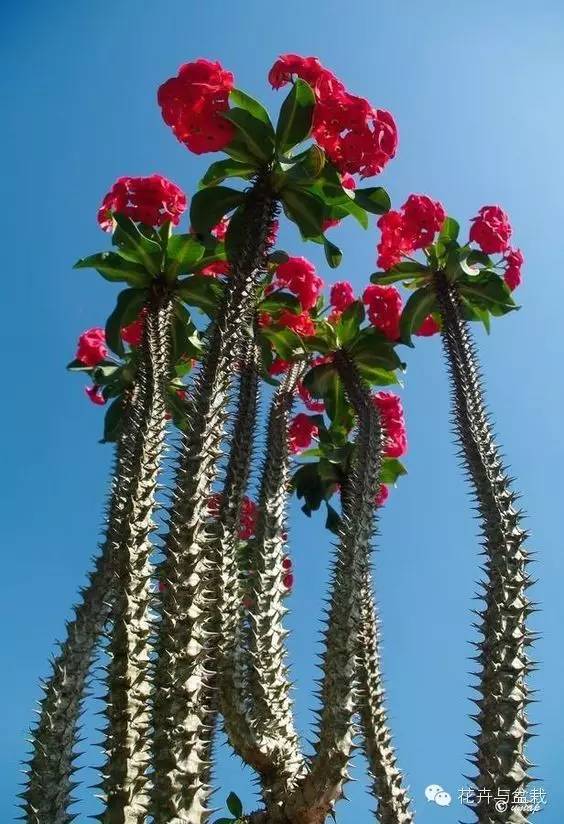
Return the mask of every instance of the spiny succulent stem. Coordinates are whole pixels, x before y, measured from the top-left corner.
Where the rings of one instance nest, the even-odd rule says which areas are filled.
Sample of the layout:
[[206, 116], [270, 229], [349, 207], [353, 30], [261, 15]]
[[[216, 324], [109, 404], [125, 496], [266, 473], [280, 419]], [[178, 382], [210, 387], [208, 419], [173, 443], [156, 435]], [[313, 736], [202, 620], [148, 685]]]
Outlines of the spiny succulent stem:
[[148, 366], [144, 378], [148, 386], [138, 470], [132, 489], [130, 510], [127, 517], [128, 534], [114, 547], [112, 564], [114, 579], [112, 583], [114, 594], [111, 613], [112, 630], [108, 650], [106, 716], [108, 720], [105, 747], [108, 756], [103, 769], [102, 787], [106, 800], [101, 820], [106, 824], [144, 824], [148, 808], [148, 771], [150, 755], [149, 740], [150, 721], [149, 706], [150, 692], [150, 617], [152, 568], [150, 558], [153, 548], [150, 537], [154, 527], [155, 492], [163, 450], [166, 425], [166, 394], [170, 376], [170, 332], [172, 313], [172, 302], [169, 295], [154, 288], [145, 319], [142, 346], [142, 362]]
[[234, 364], [240, 360], [244, 326], [252, 322], [257, 285], [263, 269], [268, 245], [267, 239], [275, 214], [276, 206], [267, 169], [247, 193], [244, 210], [245, 230], [231, 269], [224, 300], [209, 337], [209, 347], [194, 385], [193, 400], [178, 459], [168, 534], [165, 541], [161, 579], [164, 585], [157, 628], [157, 654], [155, 667], [154, 734], [154, 786], [151, 809], [155, 824], [164, 824], [177, 819], [189, 824], [199, 824], [208, 817], [207, 801], [211, 790], [204, 782], [206, 767], [202, 755], [213, 709], [212, 700], [214, 672], [209, 669], [214, 610], [213, 595], [216, 589], [213, 546], [214, 537], [209, 528], [208, 501], [219, 470], [219, 461], [226, 424]]
[[371, 400], [369, 388], [361, 379], [354, 363], [344, 351], [335, 354], [335, 363], [358, 422], [358, 432], [352, 466], [347, 486], [348, 503], [342, 514], [341, 534], [334, 558], [329, 608], [322, 665], [323, 674], [320, 693], [319, 730], [310, 771], [300, 783], [297, 791], [285, 806], [287, 817], [294, 824], [322, 824], [342, 794], [355, 735], [353, 717], [357, 707], [357, 670], [358, 630], [362, 617], [360, 608], [364, 577], [369, 563], [370, 547], [375, 525], [375, 499], [379, 483], [382, 446], [382, 438], [379, 415]]
[[288, 437], [289, 420], [297, 384], [305, 366], [299, 363], [290, 367], [273, 397], [267, 423], [267, 435], [258, 504], [258, 516], [250, 563], [252, 582], [248, 615], [248, 680], [250, 725], [261, 753], [267, 754], [270, 764], [269, 775], [263, 775], [263, 787], [267, 801], [285, 794], [305, 765], [293, 719], [291, 695], [291, 684], [287, 670], [285, 637], [287, 633], [283, 625], [285, 588], [283, 582], [283, 564], [286, 541], [290, 464]]
[[[520, 524], [520, 512], [514, 508], [515, 497], [490, 425], [482, 388], [480, 371], [472, 338], [462, 316], [456, 286], [449, 283], [443, 272], [435, 275], [435, 286], [441, 312], [443, 348], [452, 386], [453, 419], [462, 455], [478, 506], [485, 556], [484, 608], [480, 613], [481, 621], [477, 660], [479, 667], [477, 688], [481, 696], [476, 702], [479, 711], [475, 717], [479, 730], [476, 740], [476, 753], [473, 759], [477, 771], [473, 780], [477, 788], [496, 793], [501, 789], [514, 793], [524, 792], [530, 780], [525, 749], [528, 733], [526, 707], [529, 701], [526, 677], [532, 666], [526, 651], [532, 640], [525, 621], [532, 608], [526, 594], [531, 581], [527, 572], [528, 554], [523, 545], [528, 535]], [[473, 808], [480, 824], [526, 822], [526, 816], [515, 808], [507, 812], [497, 812], [494, 805], [483, 803]]]

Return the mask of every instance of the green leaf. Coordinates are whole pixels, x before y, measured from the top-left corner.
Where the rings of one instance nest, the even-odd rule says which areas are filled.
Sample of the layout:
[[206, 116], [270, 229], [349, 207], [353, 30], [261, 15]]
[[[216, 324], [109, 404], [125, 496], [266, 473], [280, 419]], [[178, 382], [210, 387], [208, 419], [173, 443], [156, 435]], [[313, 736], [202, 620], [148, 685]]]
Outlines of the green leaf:
[[117, 397], [110, 405], [107, 409], [104, 420], [104, 424], [103, 437], [100, 443], [107, 443], [117, 441], [121, 430], [123, 414], [124, 410], [123, 397]]
[[294, 83], [292, 88], [282, 105], [276, 129], [276, 146], [279, 153], [284, 154], [310, 136], [316, 99], [312, 88], [304, 81], [298, 78]]
[[459, 233], [460, 227], [457, 221], [451, 217], [447, 217], [444, 222], [438, 238], [439, 242], [446, 245], [457, 240]]
[[212, 188], [200, 190], [193, 197], [190, 210], [190, 218], [193, 229], [200, 233], [208, 233], [221, 219], [244, 201], [244, 193], [228, 187], [218, 186]]
[[325, 488], [319, 473], [319, 462], [303, 464], [293, 476], [292, 483], [298, 499], [304, 499], [304, 504], [301, 510], [309, 517], [312, 511], [318, 510], [325, 498]]
[[237, 795], [233, 792], [231, 792], [228, 797], [226, 803], [230, 813], [236, 818], [240, 818], [243, 813], [243, 809], [241, 801]]
[[231, 104], [236, 107], [246, 110], [255, 118], [272, 128], [272, 126], [268, 112], [260, 102], [241, 90], [237, 89], [233, 89], [230, 93], [229, 98]]
[[277, 312], [284, 309], [288, 309], [296, 314], [300, 312], [301, 305], [298, 299], [287, 292], [281, 291], [266, 295], [259, 305], [259, 311], [270, 313]]
[[380, 482], [390, 485], [391, 484], [395, 484], [399, 477], [407, 474], [407, 471], [401, 462], [397, 459], [388, 457], [384, 457], [382, 463], [380, 478]]
[[475, 277], [469, 277], [458, 282], [460, 291], [469, 302], [478, 309], [487, 310], [494, 316], [500, 316], [517, 309], [511, 292], [501, 277], [492, 272], [483, 270]]
[[403, 310], [400, 323], [400, 338], [403, 343], [409, 346], [414, 347], [411, 338], [412, 334], [418, 330], [425, 318], [437, 308], [436, 296], [434, 290], [431, 286], [426, 286], [415, 291], [408, 300]]
[[191, 306], [197, 307], [211, 318], [215, 316], [218, 307], [224, 293], [224, 288], [223, 284], [214, 278], [200, 275], [194, 275], [180, 281], [175, 293], [183, 302]]
[[257, 166], [249, 162], [239, 161], [232, 159], [225, 159], [211, 164], [200, 182], [201, 187], [215, 186], [224, 180], [231, 177], [246, 179], [250, 179], [256, 172]]
[[430, 277], [431, 273], [428, 267], [416, 261], [405, 261], [386, 271], [382, 271], [374, 272], [370, 277], [370, 282], [383, 285], [390, 284], [401, 281], [407, 281], [421, 279]]
[[228, 261], [232, 263], [239, 259], [242, 247], [245, 242], [247, 222], [243, 206], [239, 206], [231, 217], [227, 231], [225, 242], [225, 249]]
[[94, 367], [85, 365], [82, 361], [76, 359], [67, 364], [66, 369], [70, 371], [79, 371], [90, 372]]
[[171, 236], [168, 242], [167, 251], [166, 276], [168, 281], [171, 282], [175, 280], [177, 276], [193, 271], [194, 266], [201, 260], [204, 254], [205, 248], [197, 239], [193, 234], [180, 234]]
[[336, 330], [339, 346], [344, 347], [351, 344], [357, 337], [361, 326], [365, 318], [365, 310], [362, 301], [355, 301], [344, 311], [336, 325]]
[[204, 349], [197, 330], [192, 322], [189, 314], [183, 305], [177, 303], [175, 306], [175, 314], [172, 326], [172, 361], [176, 363], [190, 358], [202, 356]]
[[341, 521], [341, 517], [333, 507], [326, 501], [327, 516], [326, 517], [325, 528], [332, 532], [334, 534], [338, 536], [340, 535]]
[[297, 224], [304, 239], [312, 239], [322, 235], [322, 225], [324, 218], [325, 210], [323, 201], [318, 197], [310, 192], [291, 187], [287, 187], [281, 194], [286, 211], [291, 220]]
[[117, 253], [113, 252], [103, 252], [78, 260], [73, 267], [75, 269], [94, 268], [108, 281], [117, 282], [126, 282], [133, 286], [141, 287], [149, 285], [152, 279], [152, 275], [142, 266], [127, 260]]
[[381, 187], [366, 187], [368, 188], [354, 190], [354, 202], [365, 210], [374, 214], [382, 215], [388, 212], [391, 207], [391, 200], [386, 190]]
[[340, 248], [326, 238], [324, 236], [324, 249], [325, 255], [328, 265], [332, 268], [336, 268], [340, 265], [342, 258], [342, 252]]
[[235, 824], [236, 820], [231, 818], [222, 817], [222, 818], [217, 819], [212, 823], [215, 824]]
[[221, 114], [234, 125], [240, 139], [254, 157], [264, 162], [271, 159], [274, 151], [274, 132], [271, 124], [266, 124], [262, 121], [243, 108], [232, 108]]
[[304, 345], [299, 335], [287, 328], [277, 329], [270, 327], [263, 327], [261, 330], [262, 336], [270, 342], [275, 352], [282, 360], [291, 361], [305, 354]]
[[128, 255], [136, 262], [141, 263], [144, 268], [153, 275], [159, 273], [162, 257], [162, 250], [160, 244], [147, 237], [131, 219], [119, 213], [113, 213], [117, 225], [112, 237], [112, 243], [119, 248], [123, 255]]
[[472, 266], [476, 264], [480, 264], [487, 268], [492, 267], [493, 263], [490, 257], [486, 254], [478, 250], [471, 250], [465, 255], [465, 259], [469, 266]]
[[125, 352], [121, 335], [121, 328], [136, 320], [140, 311], [145, 304], [147, 299], [147, 292], [143, 289], [130, 288], [124, 290], [118, 295], [116, 307], [107, 320], [105, 330], [106, 341], [111, 350], [122, 357]]

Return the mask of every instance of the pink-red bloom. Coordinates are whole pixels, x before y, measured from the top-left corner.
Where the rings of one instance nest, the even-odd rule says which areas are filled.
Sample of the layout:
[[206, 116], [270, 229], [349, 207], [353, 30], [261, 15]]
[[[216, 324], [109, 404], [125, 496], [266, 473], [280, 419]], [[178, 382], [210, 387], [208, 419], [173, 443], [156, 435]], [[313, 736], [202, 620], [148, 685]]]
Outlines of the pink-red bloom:
[[381, 231], [381, 239], [378, 245], [378, 266], [386, 271], [399, 263], [403, 257], [418, 249], [424, 248], [432, 243], [436, 234], [441, 228], [446, 217], [446, 213], [441, 203], [433, 200], [425, 195], [411, 194], [399, 211], [394, 209], [380, 217], [377, 224]]
[[355, 300], [354, 290], [352, 284], [346, 281], [333, 283], [330, 292], [330, 303], [337, 311], [341, 312], [347, 309]]
[[222, 218], [211, 230], [211, 235], [217, 239], [217, 240], [222, 241], [225, 239], [229, 225], [229, 218]]
[[219, 260], [209, 264], [201, 269], [198, 274], [209, 277], [217, 277], [221, 275], [229, 275], [230, 270], [228, 261]]
[[279, 285], [286, 287], [297, 296], [304, 310], [308, 310], [314, 307], [325, 282], [317, 274], [314, 265], [302, 257], [289, 257], [288, 260], [278, 266], [276, 272], [276, 278]]
[[375, 503], [378, 508], [385, 504], [389, 496], [389, 491], [388, 487], [384, 484], [380, 484], [378, 491], [375, 497]]
[[506, 265], [504, 278], [505, 282], [511, 291], [517, 288], [521, 282], [521, 269], [524, 262], [524, 258], [522, 252], [518, 249], [510, 249], [504, 258]]
[[269, 81], [274, 88], [279, 88], [297, 77], [303, 78], [312, 88], [316, 97], [312, 133], [313, 137], [342, 175], [359, 174], [364, 177], [378, 174], [395, 154], [397, 147], [397, 129], [391, 113], [373, 107], [366, 99], [351, 94], [340, 80], [314, 57], [304, 57], [294, 54], [286, 54], [277, 59], [269, 73]]
[[100, 387], [96, 385], [93, 385], [85, 388], [85, 392], [88, 397], [93, 404], [98, 405], [106, 405], [106, 400], [101, 391]]
[[112, 231], [113, 225], [112, 212], [124, 215], [135, 221], [155, 227], [169, 221], [177, 226], [187, 206], [186, 196], [178, 186], [160, 175], [155, 174], [147, 177], [122, 177], [117, 180], [104, 198], [97, 217], [100, 227], [105, 231]]
[[289, 428], [289, 441], [290, 451], [294, 454], [310, 447], [312, 441], [318, 434], [319, 428], [312, 419], [304, 413], [298, 413], [291, 422]]
[[381, 391], [372, 395], [372, 400], [379, 413], [382, 426], [385, 437], [384, 454], [389, 457], [399, 458], [407, 452], [407, 438], [404, 415], [401, 400], [398, 396], [390, 392]]
[[201, 59], [181, 65], [177, 76], [169, 79], [158, 89], [158, 101], [164, 121], [170, 126], [177, 139], [197, 154], [221, 150], [230, 143], [234, 135], [234, 126], [221, 115], [229, 108], [228, 99], [233, 87], [233, 74], [222, 67], [220, 63]]
[[142, 311], [135, 321], [121, 328], [121, 334], [122, 340], [129, 344], [130, 346], [135, 347], [139, 346], [142, 341], [145, 317], [145, 311]]
[[[241, 540], [248, 540], [254, 535], [256, 527], [257, 515], [257, 506], [255, 502], [247, 496], [245, 496], [242, 503], [240, 518], [239, 536]], [[214, 518], [219, 517], [221, 507], [223, 499], [222, 493], [214, 493], [208, 498], [207, 507], [210, 516]]]
[[483, 206], [479, 211], [477, 216], [473, 218], [469, 236], [470, 241], [476, 243], [485, 254], [503, 253], [508, 249], [512, 230], [507, 214], [498, 205]]
[[414, 334], [418, 336], [428, 337], [432, 336], [440, 331], [440, 325], [437, 321], [432, 315], [428, 315], [423, 321], [420, 326], [418, 330], [416, 330]]
[[81, 334], [78, 340], [76, 355], [76, 359], [85, 365], [91, 367], [95, 366], [106, 358], [108, 354], [108, 350], [105, 341], [105, 330], [99, 327], [94, 327]]
[[374, 284], [368, 286], [363, 293], [363, 302], [367, 307], [368, 318], [372, 325], [384, 333], [393, 342], [399, 338], [400, 330], [400, 321], [402, 309], [402, 301], [400, 293], [394, 286]]
[[291, 362], [283, 360], [279, 358], [275, 358], [272, 363], [268, 371], [270, 376], [273, 377], [283, 374], [290, 368]]
[[315, 326], [312, 319], [308, 313], [295, 314], [288, 310], [284, 310], [277, 319], [277, 323], [281, 326], [288, 328], [300, 335], [304, 337], [308, 337], [315, 334]]
[[325, 405], [323, 401], [313, 398], [313, 397], [305, 385], [300, 381], [298, 385], [298, 392], [299, 396], [306, 407], [310, 412], [320, 413], [325, 410]]

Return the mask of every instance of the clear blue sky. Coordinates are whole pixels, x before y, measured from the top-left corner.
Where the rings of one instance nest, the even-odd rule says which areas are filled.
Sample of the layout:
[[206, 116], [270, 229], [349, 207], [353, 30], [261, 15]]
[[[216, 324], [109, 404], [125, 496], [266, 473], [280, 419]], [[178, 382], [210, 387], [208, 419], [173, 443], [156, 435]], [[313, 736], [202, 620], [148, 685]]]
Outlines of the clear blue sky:
[[[411, 191], [432, 194], [463, 223], [483, 204], [500, 203], [508, 210], [527, 263], [519, 296], [523, 310], [494, 322], [491, 337], [478, 334], [497, 428], [530, 517], [531, 545], [538, 553], [536, 598], [543, 605], [533, 624], [543, 635], [537, 646], [539, 702], [530, 709], [538, 733], [529, 750], [549, 799], [542, 821], [555, 824], [564, 818], [562, 684], [564, 677], [562, 630], [564, 623], [561, 478], [563, 389], [561, 311], [564, 156], [563, 150], [564, 8], [559, 0], [454, 3], [434, 0], [388, 3], [289, 0], [277, 5], [258, 0], [150, 3], [131, 0], [31, 2], [2, 4], [2, 94], [3, 320], [2, 489], [4, 673], [1, 683], [0, 821], [12, 821], [25, 736], [46, 664], [95, 547], [106, 489], [111, 447], [97, 445], [103, 416], [84, 396], [82, 378], [64, 373], [80, 331], [103, 322], [113, 304], [112, 287], [91, 272], [72, 272], [72, 262], [106, 244], [94, 221], [100, 199], [118, 175], [161, 172], [192, 192], [208, 160], [191, 156], [165, 128], [156, 105], [156, 88], [184, 61], [201, 56], [220, 60], [235, 73], [237, 84], [277, 108], [281, 98], [267, 89], [266, 73], [278, 53], [290, 51], [317, 55], [354, 90], [395, 113], [400, 129], [400, 152], [382, 179], [399, 205]], [[391, 497], [383, 518], [376, 559], [377, 588], [383, 621], [385, 674], [394, 736], [422, 824], [446, 824], [468, 818], [455, 798], [469, 768], [464, 758], [469, 749], [471, 600], [477, 575], [476, 528], [458, 471], [448, 417], [448, 396], [438, 340], [431, 340], [411, 352], [404, 396], [410, 436], [409, 475]], [[318, 518], [308, 523], [296, 510], [291, 526], [296, 575], [290, 641], [300, 727], [307, 735], [321, 596], [327, 575], [329, 542]], [[360, 289], [375, 266], [376, 230], [365, 233], [355, 223], [334, 232], [346, 253], [338, 277], [348, 277]], [[360, 761], [337, 817], [340, 824], [369, 821], [373, 802], [364, 796], [363, 766]], [[249, 773], [225, 756], [218, 772], [218, 806], [231, 788], [250, 801]], [[439, 783], [455, 797], [450, 809], [427, 803], [422, 792], [429, 783]], [[303, 248], [290, 227], [281, 238], [290, 252], [309, 255], [329, 276], [315, 248]]]

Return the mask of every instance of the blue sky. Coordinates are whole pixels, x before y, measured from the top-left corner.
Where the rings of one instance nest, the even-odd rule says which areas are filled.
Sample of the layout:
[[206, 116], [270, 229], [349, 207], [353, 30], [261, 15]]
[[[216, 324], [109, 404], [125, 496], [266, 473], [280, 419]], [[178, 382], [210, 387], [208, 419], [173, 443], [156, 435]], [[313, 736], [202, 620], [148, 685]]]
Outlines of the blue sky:
[[[266, 73], [279, 52], [317, 54], [351, 89], [394, 113], [400, 129], [400, 151], [381, 178], [398, 206], [411, 191], [438, 197], [463, 226], [482, 204], [501, 203], [511, 216], [515, 240], [526, 256], [520, 311], [495, 322], [490, 337], [477, 330], [497, 430], [523, 497], [537, 557], [535, 597], [542, 606], [533, 623], [542, 636], [536, 648], [538, 703], [530, 708], [538, 733], [529, 750], [548, 800], [542, 821], [557, 824], [564, 814], [562, 681], [564, 676], [561, 635], [564, 622], [561, 479], [564, 454], [559, 418], [564, 399], [560, 305], [564, 176], [562, 87], [564, 82], [564, 7], [555, 0], [532, 4], [518, 0], [464, 4], [435, 0], [389, 3], [290, 0], [273, 5], [259, 1], [153, 4], [122, 0], [109, 4], [53, 1], [3, 5], [0, 32], [4, 66], [0, 77], [4, 114], [2, 133], [4, 234], [2, 348], [4, 401], [0, 408], [3, 437], [2, 521], [4, 542], [3, 619], [4, 676], [1, 683], [0, 821], [12, 821], [27, 728], [55, 637], [61, 637], [73, 597], [85, 573], [99, 533], [111, 451], [99, 443], [102, 413], [85, 399], [82, 379], [64, 372], [81, 330], [102, 323], [112, 307], [113, 288], [93, 273], [71, 271], [74, 260], [106, 246], [94, 220], [101, 197], [118, 175], [164, 173], [191, 193], [208, 160], [191, 156], [163, 125], [155, 100], [157, 86], [185, 61], [200, 56], [218, 59], [235, 73], [237, 84], [277, 109], [282, 99], [267, 89]], [[466, 817], [455, 796], [469, 770], [464, 756], [470, 749], [471, 606], [478, 574], [476, 528], [457, 466], [448, 416], [448, 394], [438, 340], [429, 340], [409, 353], [404, 397], [410, 437], [409, 474], [391, 496], [383, 517], [375, 562], [384, 641], [383, 658], [392, 727], [421, 824], [450, 823]], [[307, 738], [322, 594], [327, 575], [329, 544], [320, 518], [307, 521], [296, 509], [291, 530], [296, 581], [289, 626], [299, 725]], [[376, 228], [364, 233], [355, 223], [334, 231], [346, 255], [337, 277], [347, 277], [360, 289], [375, 266]], [[364, 795], [363, 763], [359, 761], [337, 817], [340, 824], [370, 820], [371, 800]], [[224, 754], [217, 774], [219, 806], [232, 788], [251, 805], [250, 775]], [[280, 238], [289, 252], [308, 255], [330, 277], [316, 248], [303, 248], [290, 226]], [[450, 808], [426, 802], [424, 788], [437, 782], [454, 796]], [[80, 821], [93, 808], [83, 803]]]

